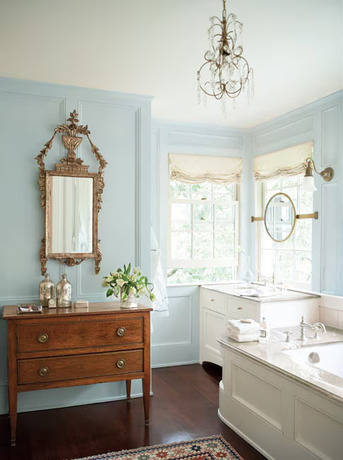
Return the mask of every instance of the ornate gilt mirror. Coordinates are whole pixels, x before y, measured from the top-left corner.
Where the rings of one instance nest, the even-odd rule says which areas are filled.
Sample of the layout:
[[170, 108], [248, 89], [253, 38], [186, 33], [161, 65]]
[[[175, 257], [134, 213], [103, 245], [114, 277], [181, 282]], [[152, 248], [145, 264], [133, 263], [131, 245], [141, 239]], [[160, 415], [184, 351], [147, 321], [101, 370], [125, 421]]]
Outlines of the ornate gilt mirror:
[[294, 204], [290, 197], [286, 194], [281, 192], [272, 196], [269, 200], [266, 206], [264, 216], [264, 223], [266, 231], [273, 241], [278, 242], [284, 242], [291, 236], [295, 226], [296, 220], [296, 212]]
[[[36, 158], [39, 168], [39, 177], [38, 182], [41, 193], [41, 204], [45, 214], [45, 236], [41, 241], [40, 259], [42, 276], [46, 273], [47, 259], [53, 259], [71, 267], [91, 258], [95, 258], [95, 273], [99, 273], [102, 257], [98, 237], [98, 216], [101, 206], [104, 183], [103, 171], [107, 164], [97, 148], [90, 140], [88, 126], [78, 125], [78, 115], [74, 109], [68, 119], [70, 123], [57, 126], [51, 139], [47, 141], [40, 153]], [[44, 160], [48, 152], [52, 147], [54, 138], [58, 133], [62, 134], [63, 145], [68, 151], [66, 156], [55, 167], [54, 171], [46, 170]], [[83, 160], [77, 157], [75, 150], [83, 140], [83, 135], [88, 139], [92, 152], [99, 163], [98, 173], [88, 173], [89, 166], [83, 164]]]

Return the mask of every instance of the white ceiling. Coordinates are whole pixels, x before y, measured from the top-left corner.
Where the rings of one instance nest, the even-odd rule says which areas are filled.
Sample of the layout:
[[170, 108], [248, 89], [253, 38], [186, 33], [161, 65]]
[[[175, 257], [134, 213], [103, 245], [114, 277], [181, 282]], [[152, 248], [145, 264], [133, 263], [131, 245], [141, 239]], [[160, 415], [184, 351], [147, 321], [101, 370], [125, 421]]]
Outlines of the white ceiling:
[[235, 12], [244, 25], [243, 36], [244, 54], [255, 73], [255, 96], [249, 105], [244, 97], [238, 98], [236, 110], [228, 103], [227, 118], [223, 117], [220, 102], [210, 99], [206, 107], [197, 105], [197, 89], [196, 72], [203, 62], [203, 56], [208, 44], [207, 35], [210, 16], [222, 14], [222, 0], [78, 0], [1, 0], [0, 29], [0, 42], [5, 44], [0, 51], [0, 75], [21, 78], [154, 96], [152, 107], [153, 118], [160, 120], [224, 125], [232, 127], [249, 128], [318, 99], [341, 89], [343, 71], [342, 0], [227, 0], [227, 12]]

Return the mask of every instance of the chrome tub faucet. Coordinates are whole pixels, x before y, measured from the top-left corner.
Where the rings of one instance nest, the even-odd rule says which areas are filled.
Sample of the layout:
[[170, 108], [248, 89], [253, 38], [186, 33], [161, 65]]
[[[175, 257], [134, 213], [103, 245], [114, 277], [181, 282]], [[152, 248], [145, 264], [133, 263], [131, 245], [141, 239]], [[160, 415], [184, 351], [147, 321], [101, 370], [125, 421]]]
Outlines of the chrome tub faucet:
[[308, 323], [304, 320], [304, 316], [302, 316], [300, 324], [300, 340], [303, 341], [305, 340], [305, 327], [307, 327], [310, 329], [314, 330], [314, 336], [310, 338], [317, 338], [318, 336], [318, 330], [321, 330], [322, 333], [326, 333], [326, 328], [324, 324], [320, 322], [317, 322], [313, 324]]

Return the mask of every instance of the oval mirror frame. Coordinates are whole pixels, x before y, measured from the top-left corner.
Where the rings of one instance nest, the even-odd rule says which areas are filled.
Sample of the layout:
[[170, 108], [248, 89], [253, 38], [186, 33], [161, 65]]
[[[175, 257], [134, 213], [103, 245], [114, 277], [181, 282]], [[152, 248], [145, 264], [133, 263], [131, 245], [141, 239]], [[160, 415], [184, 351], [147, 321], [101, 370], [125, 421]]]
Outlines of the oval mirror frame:
[[[102, 196], [104, 185], [104, 178], [103, 171], [107, 163], [100, 153], [98, 148], [90, 141], [88, 126], [78, 125], [78, 115], [75, 109], [68, 119], [70, 123], [57, 126], [52, 137], [45, 144], [39, 155], [35, 158], [39, 166], [39, 174], [38, 183], [41, 194], [41, 205], [45, 213], [45, 236], [41, 241], [40, 259], [42, 276], [46, 273], [46, 266], [48, 259], [53, 259], [68, 266], [78, 265], [83, 261], [91, 258], [95, 258], [95, 273], [98, 274], [100, 270], [100, 263], [102, 259], [98, 237], [98, 214], [101, 208]], [[76, 184], [80, 179], [91, 181], [89, 192], [92, 202], [87, 204], [88, 230], [87, 244], [89, 249], [85, 252], [80, 251], [80, 246], [75, 250], [71, 249], [70, 241], [63, 240], [61, 248], [54, 251], [53, 237], [56, 238], [57, 226], [53, 224], [53, 211], [54, 201], [52, 184], [54, 177], [67, 178], [73, 178]], [[54, 138], [58, 133], [62, 134], [62, 139], [64, 146], [68, 151], [67, 156], [61, 159], [60, 163], [55, 164], [55, 171], [46, 171], [44, 160], [48, 152], [52, 147]], [[98, 173], [88, 173], [89, 166], [83, 164], [83, 160], [77, 156], [74, 150], [80, 145], [83, 139], [82, 135], [88, 139], [92, 152], [99, 163]], [[68, 240], [77, 239], [76, 232], [68, 231], [74, 236]], [[66, 199], [70, 200], [70, 196], [66, 191], [62, 196]], [[62, 211], [59, 216], [64, 215], [66, 211]], [[91, 222], [88, 221], [91, 215]]]
[[[294, 230], [296, 221], [296, 210], [293, 202], [291, 198], [286, 194], [282, 192], [278, 192], [271, 197], [267, 203], [265, 208], [264, 219], [264, 224], [266, 231], [269, 236], [273, 241], [278, 243], [285, 242], [292, 234]], [[271, 229], [269, 225], [268, 216], [272, 209], [277, 208], [276, 207], [272, 208], [273, 202], [278, 197], [283, 198], [289, 201], [288, 209], [292, 212], [286, 211], [289, 216], [280, 216], [280, 220], [276, 221], [275, 216], [275, 211], [273, 214], [273, 226], [275, 226], [275, 221], [279, 223], [279, 226], [283, 226], [281, 217], [289, 217], [289, 224], [285, 224], [291, 228], [287, 230], [286, 236], [280, 239], [276, 237], [275, 232]], [[287, 207], [281, 206], [285, 209]], [[282, 203], [280, 199], [279, 203]], [[291, 217], [291, 212], [293, 215]], [[280, 206], [277, 207], [281, 208]]]

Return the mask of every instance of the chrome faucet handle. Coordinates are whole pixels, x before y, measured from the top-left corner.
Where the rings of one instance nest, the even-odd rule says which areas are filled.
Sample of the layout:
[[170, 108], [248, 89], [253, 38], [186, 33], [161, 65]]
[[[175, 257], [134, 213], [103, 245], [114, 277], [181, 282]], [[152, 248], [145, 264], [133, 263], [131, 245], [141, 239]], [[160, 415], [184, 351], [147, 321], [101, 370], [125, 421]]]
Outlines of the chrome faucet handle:
[[303, 341], [305, 340], [305, 338], [304, 332], [305, 326], [304, 316], [301, 317], [300, 328], [300, 339], [298, 340]]
[[285, 342], [289, 343], [290, 341], [290, 337], [293, 333], [292, 331], [288, 330], [289, 331], [285, 331], [284, 334], [286, 334], [286, 337]]

